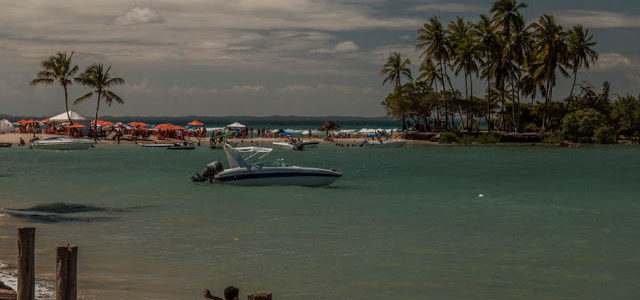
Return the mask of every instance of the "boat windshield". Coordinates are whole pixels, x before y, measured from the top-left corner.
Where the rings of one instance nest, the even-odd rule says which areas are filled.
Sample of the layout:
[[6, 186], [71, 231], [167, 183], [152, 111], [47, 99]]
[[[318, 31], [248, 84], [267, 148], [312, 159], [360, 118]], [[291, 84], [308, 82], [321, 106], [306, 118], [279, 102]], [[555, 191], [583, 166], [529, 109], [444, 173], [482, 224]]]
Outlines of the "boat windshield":
[[258, 160], [263, 158], [273, 151], [273, 149], [271, 148], [257, 147], [241, 147], [237, 148], [233, 148], [243, 154], [243, 158], [247, 161], [252, 160], [250, 159]]

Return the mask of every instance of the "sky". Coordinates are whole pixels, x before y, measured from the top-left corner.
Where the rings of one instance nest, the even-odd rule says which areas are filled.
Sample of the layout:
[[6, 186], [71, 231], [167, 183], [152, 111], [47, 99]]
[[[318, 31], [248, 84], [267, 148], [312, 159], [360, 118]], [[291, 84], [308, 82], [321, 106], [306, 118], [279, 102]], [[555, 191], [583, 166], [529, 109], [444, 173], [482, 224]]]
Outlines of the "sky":
[[[383, 86], [379, 71], [390, 53], [396, 51], [411, 59], [414, 71], [420, 60], [414, 45], [417, 31], [429, 17], [440, 16], [446, 23], [458, 16], [474, 21], [487, 12], [492, 1], [456, 0], [390, 1], [380, 0], [138, 0], [87, 1], [83, 0], [26, 0], [16, 1], [0, 0], [0, 42], [0, 114], [47, 116], [64, 112], [63, 90], [60, 86], [28, 86], [40, 68], [39, 62], [59, 51], [75, 51], [74, 61], [82, 69], [97, 61], [112, 66], [112, 75], [124, 78], [127, 84], [114, 89], [127, 103], [101, 108], [101, 114], [116, 116], [215, 116], [250, 115], [259, 116], [282, 115], [315, 116], [384, 116], [385, 112], [380, 103], [391, 90], [391, 86]], [[578, 81], [590, 81], [598, 90], [604, 81], [611, 82], [613, 92], [640, 94], [640, 0], [589, 0], [573, 1], [529, 0], [529, 7], [522, 11], [529, 22], [544, 14], [553, 14], [565, 28], [580, 23], [590, 28], [598, 43], [599, 61], [591, 70], [580, 72]], [[95, 112], [95, 100], [70, 107], [74, 111], [89, 115]], [[559, 96], [568, 94], [570, 81], [560, 80], [554, 94]], [[75, 84], [69, 92], [72, 101], [87, 91]]]

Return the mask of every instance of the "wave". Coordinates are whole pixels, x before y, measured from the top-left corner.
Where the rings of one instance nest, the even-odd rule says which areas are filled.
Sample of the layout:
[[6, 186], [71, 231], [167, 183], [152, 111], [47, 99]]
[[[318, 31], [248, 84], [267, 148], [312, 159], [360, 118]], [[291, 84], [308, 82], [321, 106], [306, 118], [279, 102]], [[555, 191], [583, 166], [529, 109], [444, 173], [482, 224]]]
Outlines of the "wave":
[[[52, 282], [40, 280], [36, 280], [35, 291], [35, 299], [51, 300], [55, 299], [55, 289]], [[17, 290], [17, 273], [6, 270], [6, 265], [0, 262], [0, 283], [4, 283], [8, 287], [14, 290]]]

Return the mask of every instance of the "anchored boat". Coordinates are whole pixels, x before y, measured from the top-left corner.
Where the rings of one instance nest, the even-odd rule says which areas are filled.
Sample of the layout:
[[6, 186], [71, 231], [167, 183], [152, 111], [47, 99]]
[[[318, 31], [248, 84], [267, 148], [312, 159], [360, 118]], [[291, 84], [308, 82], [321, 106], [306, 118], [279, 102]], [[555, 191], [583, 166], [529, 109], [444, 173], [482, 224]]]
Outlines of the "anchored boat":
[[[281, 162], [281, 166], [264, 166], [263, 163], [258, 162], [251, 164], [246, 160], [255, 159], [261, 159], [272, 152], [273, 148], [253, 147], [234, 148], [226, 143], [224, 149], [229, 165], [230, 169], [224, 169], [223, 165], [217, 161], [207, 164], [203, 172], [192, 177], [193, 182], [203, 182], [207, 181], [238, 185], [251, 185], [255, 186], [274, 185], [326, 186], [332, 183], [343, 175], [333, 170], [317, 168], [303, 167], [287, 165]], [[242, 152], [246, 154], [246, 158], [242, 156]]]
[[76, 139], [69, 137], [52, 137], [41, 140], [35, 140], [30, 144], [31, 148], [35, 149], [58, 150], [85, 150], [89, 148], [95, 144], [92, 140], [80, 139]]

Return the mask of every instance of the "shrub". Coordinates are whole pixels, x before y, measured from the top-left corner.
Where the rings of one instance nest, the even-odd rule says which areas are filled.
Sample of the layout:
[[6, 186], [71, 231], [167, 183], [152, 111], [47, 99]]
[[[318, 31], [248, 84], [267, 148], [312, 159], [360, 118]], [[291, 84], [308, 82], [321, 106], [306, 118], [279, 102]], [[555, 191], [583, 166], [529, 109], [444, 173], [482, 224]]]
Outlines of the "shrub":
[[594, 135], [597, 128], [601, 127], [603, 122], [603, 115], [593, 109], [589, 108], [590, 109], [579, 110], [571, 113], [565, 116], [562, 121], [562, 126], [564, 135], [567, 139], [578, 142], [586, 141], [590, 141]]
[[469, 145], [469, 144], [473, 144], [476, 140], [476, 139], [474, 136], [470, 135], [465, 135], [463, 136], [457, 140], [457, 143]]
[[441, 144], [449, 144], [454, 143], [458, 141], [458, 138], [456, 134], [452, 132], [445, 132], [441, 134], [438, 142]]
[[543, 139], [543, 143], [556, 144], [563, 142], [565, 138], [563, 132], [557, 131], [556, 132], [552, 132], [551, 135], [548, 136]]
[[498, 138], [491, 134], [484, 134], [486, 135], [481, 135], [476, 138], [476, 143], [483, 144], [494, 144], [499, 142], [499, 138]]
[[596, 130], [594, 135], [594, 139], [596, 143], [605, 144], [613, 144], [617, 142], [617, 132], [614, 128], [605, 125], [600, 127]]

